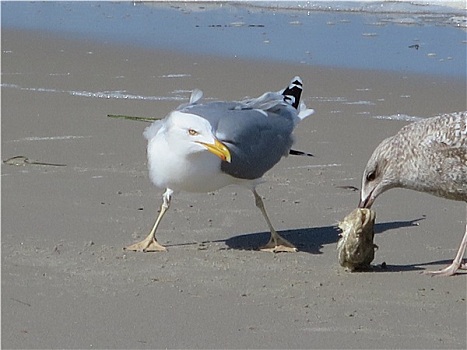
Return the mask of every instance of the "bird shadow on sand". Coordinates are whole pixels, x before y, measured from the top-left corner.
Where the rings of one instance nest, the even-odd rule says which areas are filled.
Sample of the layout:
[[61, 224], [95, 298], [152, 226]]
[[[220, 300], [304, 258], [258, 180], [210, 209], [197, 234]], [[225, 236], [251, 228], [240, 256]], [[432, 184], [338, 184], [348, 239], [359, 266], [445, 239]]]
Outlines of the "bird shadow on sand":
[[[452, 263], [452, 260], [438, 260], [440, 261], [435, 261], [423, 263], [410, 264], [404, 265], [392, 265], [383, 263], [379, 265], [373, 265], [369, 271], [370, 272], [386, 273], [397, 272], [414, 271], [418, 271], [421, 273], [429, 271], [435, 271], [448, 265]], [[463, 270], [458, 270], [456, 274], [462, 275], [465, 274], [467, 275], [467, 271]], [[439, 267], [432, 269], [426, 267], [434, 265]]]
[[[340, 231], [336, 225], [327, 226], [295, 229], [279, 231], [278, 233], [297, 247], [300, 251], [312, 254], [322, 254], [321, 250], [324, 245], [331, 244], [337, 244]], [[229, 249], [246, 250], [256, 250], [267, 243], [270, 237], [270, 232], [261, 232], [259, 233], [254, 233], [239, 235], [229, 238], [224, 241]], [[380, 234], [386, 231], [406, 227], [417, 226], [418, 221], [423, 220], [423, 218], [413, 220], [379, 223], [375, 225], [375, 234]]]
[[374, 227], [375, 234], [380, 234], [386, 231], [405, 227], [409, 227], [418, 226], [419, 222], [425, 219], [425, 217], [421, 217], [421, 218], [411, 220], [401, 221], [397, 221], [381, 223], [376, 223]]
[[[303, 228], [279, 231], [278, 233], [297, 247], [299, 251], [307, 252], [313, 254], [322, 254], [320, 250], [324, 244], [329, 244], [337, 241], [338, 236], [338, 232], [335, 226], [322, 226], [324, 227]], [[270, 237], [270, 232], [262, 232], [258, 233], [252, 233], [235, 236], [225, 240], [225, 244], [231, 249], [244, 250], [258, 250], [259, 248], [267, 243]]]

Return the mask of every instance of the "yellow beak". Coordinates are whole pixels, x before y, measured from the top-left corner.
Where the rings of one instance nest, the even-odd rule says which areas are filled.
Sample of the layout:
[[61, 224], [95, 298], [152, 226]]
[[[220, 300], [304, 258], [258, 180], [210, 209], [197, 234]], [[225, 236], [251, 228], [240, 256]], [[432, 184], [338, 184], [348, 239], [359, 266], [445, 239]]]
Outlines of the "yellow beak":
[[203, 145], [209, 151], [220, 158], [221, 160], [226, 161], [230, 163], [231, 161], [231, 156], [230, 152], [226, 146], [218, 140], [216, 138], [214, 144], [210, 144], [198, 141], [197, 142]]

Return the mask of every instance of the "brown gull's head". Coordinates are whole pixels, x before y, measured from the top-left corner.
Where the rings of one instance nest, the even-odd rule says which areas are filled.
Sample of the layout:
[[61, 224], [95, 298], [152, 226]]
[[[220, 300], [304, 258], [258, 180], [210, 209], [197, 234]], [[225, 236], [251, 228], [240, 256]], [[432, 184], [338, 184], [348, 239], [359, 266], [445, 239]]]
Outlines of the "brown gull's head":
[[400, 162], [401, 160], [393, 148], [394, 146], [394, 137], [390, 137], [382, 141], [374, 151], [365, 168], [362, 179], [359, 208], [370, 208], [377, 197], [384, 192], [394, 187], [398, 187], [400, 171], [403, 166]]

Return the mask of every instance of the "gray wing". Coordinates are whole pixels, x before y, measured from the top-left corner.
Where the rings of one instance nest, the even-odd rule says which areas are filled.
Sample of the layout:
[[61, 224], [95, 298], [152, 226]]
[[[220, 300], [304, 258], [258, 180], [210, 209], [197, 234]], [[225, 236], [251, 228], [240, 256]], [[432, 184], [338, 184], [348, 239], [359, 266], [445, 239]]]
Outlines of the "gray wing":
[[445, 179], [449, 192], [454, 194], [452, 198], [454, 199], [467, 201], [467, 112], [447, 114], [432, 119], [433, 125], [429, 136], [424, 141], [427, 146], [428, 151], [433, 164], [437, 164], [437, 172], [444, 174]]
[[297, 113], [293, 107], [285, 103], [281, 100], [276, 103], [269, 103], [267, 110], [255, 108], [255, 104], [246, 104], [242, 102], [215, 102], [185, 106], [182, 111], [198, 115], [208, 120], [211, 124], [216, 137], [228, 147], [231, 153], [231, 163], [222, 162], [221, 169], [226, 173], [236, 178], [249, 179], [256, 179], [261, 177], [278, 162], [283, 156], [287, 155], [293, 143], [293, 135], [294, 123]]
[[438, 117], [430, 118], [423, 122], [417, 124], [425, 129], [420, 134], [424, 135], [421, 139], [419, 144], [426, 156], [427, 162], [440, 179], [440, 183], [443, 183], [446, 188], [446, 192], [455, 194], [452, 199], [467, 200], [467, 112], [447, 114]]

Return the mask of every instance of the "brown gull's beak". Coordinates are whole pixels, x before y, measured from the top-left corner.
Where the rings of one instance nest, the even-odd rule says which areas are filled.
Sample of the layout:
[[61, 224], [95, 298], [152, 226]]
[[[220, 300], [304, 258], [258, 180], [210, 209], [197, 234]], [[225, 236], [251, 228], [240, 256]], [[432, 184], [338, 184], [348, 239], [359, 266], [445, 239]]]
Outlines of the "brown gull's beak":
[[375, 199], [375, 198], [372, 197], [372, 192], [364, 199], [365, 200], [361, 199], [358, 205], [358, 208], [365, 208], [370, 209]]

